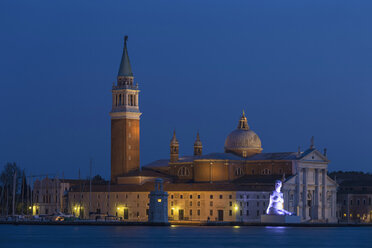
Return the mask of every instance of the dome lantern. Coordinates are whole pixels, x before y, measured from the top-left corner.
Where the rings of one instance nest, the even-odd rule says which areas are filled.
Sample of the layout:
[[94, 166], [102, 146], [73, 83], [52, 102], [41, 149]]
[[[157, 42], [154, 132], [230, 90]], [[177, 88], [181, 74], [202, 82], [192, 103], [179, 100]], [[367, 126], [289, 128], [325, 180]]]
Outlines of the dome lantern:
[[261, 153], [262, 149], [261, 144], [261, 140], [255, 132], [251, 130], [247, 122], [247, 118], [245, 116], [244, 109], [242, 115], [239, 121], [238, 128], [230, 133], [227, 137], [225, 141], [225, 152], [229, 153], [233, 153], [240, 156], [245, 157], [251, 156], [258, 153]]

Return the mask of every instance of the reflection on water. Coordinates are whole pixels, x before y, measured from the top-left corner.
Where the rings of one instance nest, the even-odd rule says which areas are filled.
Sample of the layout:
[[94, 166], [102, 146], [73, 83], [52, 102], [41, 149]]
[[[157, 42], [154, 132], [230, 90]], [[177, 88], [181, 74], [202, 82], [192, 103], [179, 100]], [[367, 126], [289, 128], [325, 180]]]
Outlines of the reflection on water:
[[246, 227], [242, 226], [222, 227], [202, 227], [182, 226], [160, 227], [136, 227], [114, 226], [24, 226], [0, 225], [0, 248], [25, 247], [66, 247], [70, 248], [75, 247], [88, 248], [97, 247], [199, 247], [300, 247], [369, 247], [372, 242], [372, 228], [368, 227], [351, 228], [349, 227], [330, 228], [326, 227], [322, 228], [302, 227], [304, 228], [288, 227]]

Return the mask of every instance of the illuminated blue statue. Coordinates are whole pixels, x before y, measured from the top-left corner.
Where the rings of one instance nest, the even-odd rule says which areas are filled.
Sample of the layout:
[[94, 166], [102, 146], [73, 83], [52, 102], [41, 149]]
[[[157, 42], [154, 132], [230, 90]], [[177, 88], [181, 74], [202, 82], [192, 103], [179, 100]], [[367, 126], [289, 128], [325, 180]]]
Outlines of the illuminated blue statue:
[[290, 212], [283, 209], [284, 198], [283, 197], [283, 193], [281, 193], [282, 182], [280, 180], [276, 180], [275, 183], [275, 189], [270, 195], [270, 201], [268, 207], [266, 211], [266, 214], [271, 215], [292, 215], [294, 214]]

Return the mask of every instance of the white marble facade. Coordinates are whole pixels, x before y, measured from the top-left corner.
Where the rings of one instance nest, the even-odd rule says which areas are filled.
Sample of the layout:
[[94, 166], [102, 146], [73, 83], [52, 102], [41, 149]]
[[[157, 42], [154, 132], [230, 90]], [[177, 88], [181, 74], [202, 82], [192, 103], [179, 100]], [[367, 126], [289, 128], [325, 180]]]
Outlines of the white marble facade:
[[308, 221], [313, 222], [337, 222], [336, 209], [337, 183], [327, 176], [327, 172], [329, 160], [322, 153], [315, 149], [305, 151], [306, 154], [300, 154], [298, 159], [292, 161], [293, 170], [295, 174], [284, 181], [282, 190], [284, 194], [284, 208], [301, 216], [301, 221], [304, 222]]

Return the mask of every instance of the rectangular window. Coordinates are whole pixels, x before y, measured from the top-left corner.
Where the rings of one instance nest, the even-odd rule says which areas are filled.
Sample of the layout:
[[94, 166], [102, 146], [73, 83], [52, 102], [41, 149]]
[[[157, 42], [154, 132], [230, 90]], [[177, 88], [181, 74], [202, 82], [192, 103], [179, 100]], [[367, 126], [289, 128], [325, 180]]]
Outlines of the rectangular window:
[[200, 199], [200, 195], [198, 195], [198, 199]]
[[229, 195], [229, 199], [232, 199], [232, 195]]
[[240, 207], [244, 206], [243, 205], [243, 202], [240, 202]]
[[149, 214], [149, 209], [146, 209], [146, 216], [150, 215]]
[[180, 195], [180, 198], [183, 199], [183, 195]]
[[232, 210], [229, 210], [229, 216], [232, 216]]
[[175, 214], [174, 213], [172, 208], [171, 211], [171, 215]]
[[190, 216], [192, 216], [192, 210], [190, 210]]
[[175, 198], [173, 197], [175, 196], [171, 195], [171, 199]]
[[223, 195], [220, 195], [219, 198], [222, 199], [223, 199]]
[[210, 216], [213, 216], [213, 210], [210, 210]]
[[259, 216], [259, 210], [257, 210], [257, 216]]
[[190, 199], [192, 199], [192, 195], [190, 193]]
[[198, 216], [200, 216], [200, 209], [198, 209], [197, 212]]
[[259, 202], [257, 200], [257, 206], [259, 206]]
[[243, 211], [241, 209], [240, 211], [240, 216], [244, 215], [243, 214]]
[[198, 201], [197, 206], [200, 206], [200, 201]]
[[247, 210], [246, 213], [247, 216], [249, 216], [249, 210]]
[[190, 206], [192, 206], [192, 201], [190, 201]]
[[240, 195], [240, 199], [243, 199], [243, 195]]
[[213, 206], [213, 201], [210, 201], [210, 206]]
[[232, 202], [230, 200], [229, 204], [231, 208], [232, 205]]
[[249, 206], [249, 202], [246, 203], [247, 207]]
[[210, 195], [210, 199], [213, 199], [213, 195]]
[[171, 206], [173, 206], [173, 201], [171, 201]]

